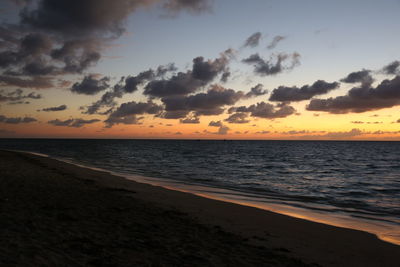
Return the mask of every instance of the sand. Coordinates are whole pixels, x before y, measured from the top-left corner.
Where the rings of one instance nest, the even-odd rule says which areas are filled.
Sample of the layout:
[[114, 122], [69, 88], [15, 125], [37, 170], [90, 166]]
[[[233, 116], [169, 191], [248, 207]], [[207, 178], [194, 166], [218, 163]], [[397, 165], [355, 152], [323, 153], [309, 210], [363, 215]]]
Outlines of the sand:
[[400, 247], [380, 240], [373, 235], [365, 232], [331, 226], [291, 217], [255, 208], [210, 199], [146, 184], [134, 182], [108, 173], [80, 167], [45, 157], [23, 153], [0, 151], [0, 266], [309, 266], [400, 266]]

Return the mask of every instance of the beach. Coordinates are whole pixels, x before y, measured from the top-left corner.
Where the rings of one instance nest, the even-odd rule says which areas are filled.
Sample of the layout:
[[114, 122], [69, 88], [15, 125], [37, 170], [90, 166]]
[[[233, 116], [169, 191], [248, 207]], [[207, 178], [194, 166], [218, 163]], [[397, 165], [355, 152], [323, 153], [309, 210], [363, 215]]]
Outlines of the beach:
[[382, 241], [370, 233], [326, 225], [246, 206], [206, 198], [157, 186], [136, 182], [104, 172], [77, 166], [46, 157], [18, 152], [0, 151], [0, 266], [7, 266], [223, 266], [400, 266], [400, 246]]

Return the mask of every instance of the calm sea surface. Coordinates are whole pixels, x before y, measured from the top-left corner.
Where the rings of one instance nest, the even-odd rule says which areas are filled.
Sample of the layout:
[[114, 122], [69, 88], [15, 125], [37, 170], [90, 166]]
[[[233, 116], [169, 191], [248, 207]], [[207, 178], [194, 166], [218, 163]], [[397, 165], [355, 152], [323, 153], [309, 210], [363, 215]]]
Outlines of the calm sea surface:
[[248, 194], [281, 202], [289, 203], [311, 209], [326, 210], [332, 213], [345, 213], [356, 218], [364, 218], [388, 222], [400, 227], [400, 142], [357, 142], [335, 141], [211, 141], [163, 140], [94, 140], [48, 139], [0, 139], [0, 148], [36, 152], [88, 166], [105, 169], [116, 173], [176, 180], [182, 183], [204, 185], [210, 188], [220, 188], [232, 190], [238, 194]]

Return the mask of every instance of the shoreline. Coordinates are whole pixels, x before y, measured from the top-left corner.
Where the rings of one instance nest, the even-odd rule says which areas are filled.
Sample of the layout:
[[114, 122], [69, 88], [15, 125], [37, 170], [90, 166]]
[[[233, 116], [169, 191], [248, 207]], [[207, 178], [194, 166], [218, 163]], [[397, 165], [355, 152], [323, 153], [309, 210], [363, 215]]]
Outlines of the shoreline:
[[352, 217], [351, 214], [340, 212], [337, 214], [317, 209], [322, 204], [307, 203], [314, 204], [316, 208], [315, 210], [305, 207], [296, 206], [297, 201], [275, 201], [267, 196], [257, 195], [247, 192], [236, 191], [232, 189], [213, 187], [201, 184], [192, 184], [170, 179], [159, 178], [116, 172], [109, 170], [77, 163], [73, 161], [55, 157], [45, 154], [28, 151], [8, 150], [21, 153], [26, 153], [59, 161], [79, 167], [107, 173], [111, 175], [116, 176], [139, 183], [143, 183], [161, 187], [167, 189], [183, 192], [210, 199], [227, 202], [240, 205], [252, 207], [296, 218], [318, 223], [355, 230], [363, 231], [374, 235], [381, 240], [396, 245], [400, 245], [400, 225], [396, 225], [390, 222], [384, 222], [377, 220], [365, 218]]
[[187, 193], [133, 181], [101, 171], [81, 167], [54, 159], [20, 152], [6, 152], [16, 154], [27, 158], [56, 172], [74, 176], [83, 181], [91, 181], [101, 188], [110, 188], [123, 191], [134, 191], [135, 198], [165, 208], [174, 209], [187, 214], [205, 225], [216, 225], [229, 232], [242, 236], [252, 244], [260, 245], [269, 248], [281, 249], [290, 255], [310, 263], [317, 263], [323, 266], [400, 266], [400, 247], [380, 240], [370, 233], [323, 224], [296, 218], [256, 208], [206, 198]]
[[[296, 204], [302, 204], [301, 202], [291, 201], [284, 201], [280, 200], [276, 201], [260, 195], [253, 195], [250, 193], [245, 193], [231, 189], [227, 189], [215, 187], [209, 187], [206, 185], [195, 185], [187, 183], [181, 183], [168, 179], [148, 177], [140, 177], [137, 175], [124, 175], [119, 173], [109, 172], [113, 175], [120, 176], [126, 179], [161, 187], [172, 190], [189, 193], [198, 196], [206, 198], [260, 209], [296, 218], [337, 227], [345, 228], [362, 231], [376, 235], [380, 240], [400, 246], [400, 226], [390, 222], [385, 222], [374, 219], [352, 217], [347, 213], [340, 212], [336, 214], [324, 210], [320, 212], [319, 208], [320, 204], [316, 205], [314, 210], [307, 207], [296, 206]], [[99, 170], [108, 172], [109, 171], [100, 169]], [[92, 168], [83, 165], [82, 167]], [[308, 203], [309, 205], [314, 203]]]

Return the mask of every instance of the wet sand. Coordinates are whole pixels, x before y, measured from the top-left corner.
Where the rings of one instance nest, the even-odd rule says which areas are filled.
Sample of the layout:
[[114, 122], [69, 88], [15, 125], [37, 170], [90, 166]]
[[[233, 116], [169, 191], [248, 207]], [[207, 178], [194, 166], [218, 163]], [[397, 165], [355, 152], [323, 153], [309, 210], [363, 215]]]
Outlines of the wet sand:
[[35, 155], [0, 150], [0, 266], [201, 266], [305, 266], [309, 265], [334, 266], [400, 266], [400, 247], [380, 240], [373, 235], [365, 232], [330, 226], [291, 217], [255, 208], [205, 198], [186, 193], [131, 181], [124, 178]]

